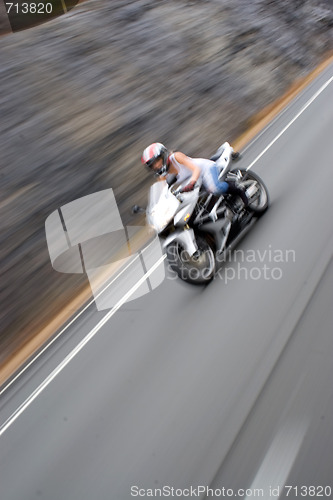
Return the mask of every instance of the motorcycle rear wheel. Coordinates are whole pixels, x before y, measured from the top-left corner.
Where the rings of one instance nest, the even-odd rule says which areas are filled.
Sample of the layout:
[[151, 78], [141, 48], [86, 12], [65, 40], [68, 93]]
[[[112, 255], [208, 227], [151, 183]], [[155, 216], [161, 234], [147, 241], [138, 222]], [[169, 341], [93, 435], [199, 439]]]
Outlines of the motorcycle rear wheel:
[[167, 255], [170, 266], [183, 281], [193, 284], [200, 285], [209, 283], [214, 278], [216, 266], [215, 252], [203, 237], [197, 237], [196, 240], [198, 248], [198, 252], [193, 256], [190, 257], [184, 248], [176, 241], [172, 242], [167, 248]]
[[[261, 215], [268, 209], [269, 205], [269, 198], [268, 191], [266, 186], [262, 180], [255, 172], [248, 170], [241, 170], [243, 177], [240, 183], [247, 191], [249, 199], [249, 207], [254, 214]], [[258, 188], [254, 195], [249, 195], [251, 192], [251, 186]]]

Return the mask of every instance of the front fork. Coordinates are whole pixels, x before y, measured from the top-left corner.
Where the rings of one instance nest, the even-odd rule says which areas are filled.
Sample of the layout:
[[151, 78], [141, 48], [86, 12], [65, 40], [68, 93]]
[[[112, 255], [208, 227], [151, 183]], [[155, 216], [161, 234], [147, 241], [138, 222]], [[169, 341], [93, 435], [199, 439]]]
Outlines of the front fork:
[[184, 229], [178, 230], [178, 229], [172, 233], [164, 240], [163, 244], [163, 248], [165, 248], [169, 245], [174, 241], [178, 242], [185, 250], [189, 255], [191, 257], [197, 252], [198, 248], [196, 241], [195, 235], [193, 229]]

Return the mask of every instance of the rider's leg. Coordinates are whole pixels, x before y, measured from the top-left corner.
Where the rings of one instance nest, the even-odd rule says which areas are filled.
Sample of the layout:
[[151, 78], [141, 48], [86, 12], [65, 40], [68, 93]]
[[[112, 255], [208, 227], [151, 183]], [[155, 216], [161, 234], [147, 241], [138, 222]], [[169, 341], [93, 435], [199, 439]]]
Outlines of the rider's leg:
[[203, 176], [203, 184], [206, 190], [212, 193], [217, 195], [222, 194], [226, 194], [229, 186], [228, 182], [219, 180], [219, 176], [220, 170], [216, 164], [212, 164], [208, 169], [205, 169]]
[[229, 193], [240, 197], [243, 201], [244, 207], [248, 207], [249, 201], [244, 188], [240, 186], [233, 182], [227, 181], [229, 182], [219, 180], [219, 169], [215, 164], [205, 171], [203, 178], [203, 182], [204, 186], [208, 191], [217, 195], [222, 194], [227, 194]]

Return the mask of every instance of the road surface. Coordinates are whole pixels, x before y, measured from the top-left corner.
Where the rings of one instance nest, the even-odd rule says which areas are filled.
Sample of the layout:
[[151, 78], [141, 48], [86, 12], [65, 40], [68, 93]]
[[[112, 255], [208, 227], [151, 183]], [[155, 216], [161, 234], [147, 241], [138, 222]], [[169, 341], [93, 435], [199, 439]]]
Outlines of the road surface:
[[98, 312], [92, 303], [55, 342], [18, 377], [1, 391], [0, 412], [0, 500], [91, 500], [128, 500], [132, 498], [171, 497], [221, 497], [224, 487], [235, 497], [288, 498], [313, 497], [310, 486], [327, 488], [321, 492], [327, 497], [331, 486], [333, 399], [332, 279], [333, 147], [333, 68], [332, 64], [294, 100], [246, 149], [238, 165], [251, 168], [262, 176], [270, 191], [271, 207], [239, 245], [235, 257], [228, 261], [208, 288], [199, 288], [184, 284], [168, 273], [163, 283], [151, 293], [126, 303], [115, 312]]

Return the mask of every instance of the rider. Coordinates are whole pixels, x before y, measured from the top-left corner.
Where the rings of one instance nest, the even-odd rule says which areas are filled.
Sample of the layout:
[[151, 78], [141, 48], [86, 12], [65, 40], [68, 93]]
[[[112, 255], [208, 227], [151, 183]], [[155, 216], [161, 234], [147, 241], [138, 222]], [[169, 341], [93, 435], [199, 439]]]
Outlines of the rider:
[[169, 173], [177, 175], [177, 181], [182, 182], [190, 176], [188, 183], [182, 188], [181, 192], [187, 192], [192, 191], [198, 182], [203, 184], [204, 188], [209, 192], [217, 195], [230, 193], [239, 196], [242, 200], [245, 207], [248, 207], [248, 198], [243, 188], [233, 182], [222, 181], [218, 179], [220, 171], [219, 160], [222, 156], [223, 152], [227, 148], [232, 149], [231, 158], [234, 160], [239, 157], [239, 153], [234, 151], [228, 143], [224, 143], [218, 150], [218, 157], [216, 161], [200, 158], [191, 158], [181, 152], [170, 153], [164, 145], [160, 143], [153, 143], [143, 150], [141, 161], [158, 175], [164, 177]]

